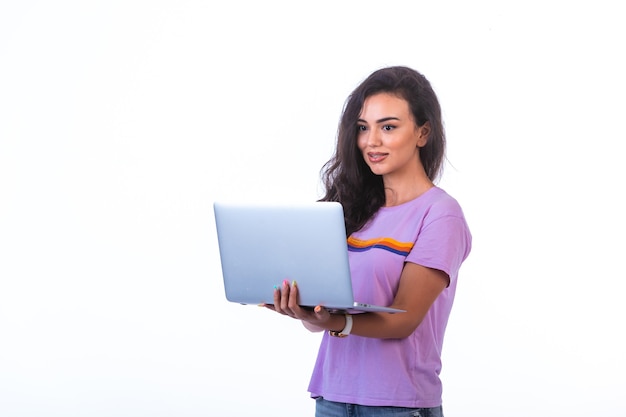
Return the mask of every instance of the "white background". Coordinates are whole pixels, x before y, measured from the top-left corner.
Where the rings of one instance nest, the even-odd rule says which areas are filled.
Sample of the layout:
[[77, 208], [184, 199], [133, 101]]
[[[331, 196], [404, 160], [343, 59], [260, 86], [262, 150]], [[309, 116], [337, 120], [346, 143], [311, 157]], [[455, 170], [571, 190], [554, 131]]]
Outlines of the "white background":
[[444, 348], [444, 406], [447, 416], [625, 416], [624, 257], [625, 214], [623, 153], [625, 104], [624, 13], [618, 2], [384, 1], [54, 1], [0, 1], [0, 416], [307, 416], [314, 412], [306, 390], [319, 339], [294, 322], [256, 307], [230, 304], [224, 299], [211, 204], [221, 197], [313, 200], [319, 196], [319, 170], [333, 150], [337, 123], [346, 96], [371, 71], [389, 64], [409, 65], [426, 74], [440, 97], [449, 140], [448, 162], [440, 185], [461, 202], [474, 235], [474, 250], [463, 267]]

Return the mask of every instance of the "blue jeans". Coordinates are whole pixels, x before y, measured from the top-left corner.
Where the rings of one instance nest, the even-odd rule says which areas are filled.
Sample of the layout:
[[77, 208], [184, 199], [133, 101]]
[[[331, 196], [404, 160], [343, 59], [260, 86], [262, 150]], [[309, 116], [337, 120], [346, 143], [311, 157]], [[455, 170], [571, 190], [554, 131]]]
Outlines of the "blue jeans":
[[443, 411], [441, 406], [430, 408], [412, 408], [379, 406], [366, 406], [342, 403], [334, 402], [326, 400], [319, 396], [316, 400], [316, 408], [315, 417], [443, 417]]

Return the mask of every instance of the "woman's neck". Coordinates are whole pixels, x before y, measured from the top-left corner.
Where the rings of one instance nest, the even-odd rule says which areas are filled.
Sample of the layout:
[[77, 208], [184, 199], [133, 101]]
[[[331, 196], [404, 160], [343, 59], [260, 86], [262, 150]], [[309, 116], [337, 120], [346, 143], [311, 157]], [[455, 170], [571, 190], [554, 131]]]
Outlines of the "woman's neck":
[[394, 181], [388, 178], [383, 178], [385, 193], [385, 206], [390, 207], [399, 205], [415, 199], [430, 189], [435, 186], [425, 173], [422, 175], [417, 175], [410, 178], [404, 178]]

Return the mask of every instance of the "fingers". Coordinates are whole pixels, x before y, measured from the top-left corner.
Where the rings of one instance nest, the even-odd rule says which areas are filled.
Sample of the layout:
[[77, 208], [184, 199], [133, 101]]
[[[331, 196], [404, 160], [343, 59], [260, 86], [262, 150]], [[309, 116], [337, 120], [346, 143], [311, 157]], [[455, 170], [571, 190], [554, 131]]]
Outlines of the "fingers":
[[281, 293], [281, 303], [280, 307], [282, 311], [286, 314], [291, 316], [291, 311], [289, 307], [290, 285], [289, 280], [285, 279], [282, 284]]
[[323, 323], [329, 320], [331, 315], [327, 309], [321, 306], [316, 306], [313, 310], [304, 308], [299, 305], [299, 288], [296, 281], [290, 282], [285, 279], [280, 286], [274, 286], [274, 304], [267, 306], [280, 314], [312, 323]]
[[280, 309], [281, 299], [281, 294], [280, 290], [278, 286], [274, 286], [273, 299], [274, 303], [273, 307], [276, 312], [282, 313]]
[[295, 279], [292, 283], [289, 293], [288, 307], [292, 312], [297, 313], [300, 311], [300, 307], [298, 301], [298, 288]]
[[300, 309], [297, 301], [298, 295], [295, 280], [292, 285], [286, 278], [280, 287], [275, 285], [274, 290], [274, 308], [276, 312], [296, 318], [299, 313]]
[[330, 312], [325, 308], [319, 305], [314, 308], [314, 312], [317, 320], [321, 322], [326, 322], [329, 318], [330, 320]]

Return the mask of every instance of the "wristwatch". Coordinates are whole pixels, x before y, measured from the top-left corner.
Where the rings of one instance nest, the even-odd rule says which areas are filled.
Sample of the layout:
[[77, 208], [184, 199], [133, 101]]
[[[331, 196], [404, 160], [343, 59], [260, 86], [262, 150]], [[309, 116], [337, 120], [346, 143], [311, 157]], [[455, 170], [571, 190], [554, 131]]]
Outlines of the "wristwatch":
[[347, 337], [350, 333], [352, 329], [353, 321], [352, 315], [348, 314], [345, 314], [346, 323], [344, 328], [340, 331], [329, 330], [329, 335], [331, 336], [343, 338], [343, 337]]

